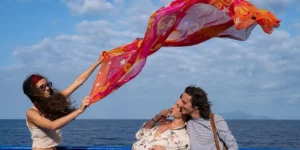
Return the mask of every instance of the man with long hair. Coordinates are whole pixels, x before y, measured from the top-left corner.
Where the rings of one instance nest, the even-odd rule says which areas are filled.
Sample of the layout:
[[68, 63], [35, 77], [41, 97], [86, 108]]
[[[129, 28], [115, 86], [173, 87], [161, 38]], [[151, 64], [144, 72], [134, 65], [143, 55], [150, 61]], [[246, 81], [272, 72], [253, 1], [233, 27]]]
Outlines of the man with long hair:
[[[223, 117], [216, 114], [213, 115], [214, 119], [212, 120], [211, 104], [208, 100], [207, 94], [202, 88], [193, 86], [188, 86], [185, 90], [181, 97], [182, 104], [181, 109], [181, 113], [186, 115], [190, 115], [191, 119], [187, 122], [187, 129], [191, 144], [191, 150], [201, 150], [199, 149], [208, 150], [214, 150], [228, 148], [228, 150], [238, 150], [238, 146], [236, 141]], [[217, 136], [215, 139], [211, 121], [215, 124]], [[215, 140], [219, 140], [218, 149]]]

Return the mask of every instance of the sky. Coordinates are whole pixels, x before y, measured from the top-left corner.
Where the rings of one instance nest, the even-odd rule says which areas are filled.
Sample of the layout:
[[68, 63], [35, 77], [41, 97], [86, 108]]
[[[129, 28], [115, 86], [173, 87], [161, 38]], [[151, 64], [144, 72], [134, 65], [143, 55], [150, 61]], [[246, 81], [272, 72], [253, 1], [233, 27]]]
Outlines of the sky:
[[[249, 0], [259, 8], [267, 9], [274, 13], [282, 22], [280, 27], [271, 34], [265, 34], [259, 25], [253, 30], [248, 40], [242, 41], [216, 38], [195, 46], [176, 48], [163, 48], [147, 59], [146, 65], [138, 76], [104, 99], [90, 106], [79, 118], [84, 119], [143, 119], [150, 118], [162, 110], [172, 106], [187, 86], [192, 85], [200, 86], [208, 93], [208, 97], [212, 104], [212, 112], [221, 113], [233, 111], [239, 111], [258, 116], [265, 116], [275, 119], [300, 119], [300, 63], [300, 29], [300, 4], [295, 0]], [[70, 85], [81, 73], [95, 62], [102, 50], [109, 50], [132, 41], [138, 37], [143, 37], [150, 14], [171, 1], [169, 0], [0, 0], [0, 7], [0, 63], [0, 119], [25, 119], [25, 113], [32, 105], [29, 99], [23, 94], [22, 85], [25, 78], [31, 73], [40, 73], [53, 82], [55, 87], [62, 90]], [[90, 93], [98, 68], [93, 74], [75, 93], [71, 95], [71, 99], [79, 106], [82, 99]]]

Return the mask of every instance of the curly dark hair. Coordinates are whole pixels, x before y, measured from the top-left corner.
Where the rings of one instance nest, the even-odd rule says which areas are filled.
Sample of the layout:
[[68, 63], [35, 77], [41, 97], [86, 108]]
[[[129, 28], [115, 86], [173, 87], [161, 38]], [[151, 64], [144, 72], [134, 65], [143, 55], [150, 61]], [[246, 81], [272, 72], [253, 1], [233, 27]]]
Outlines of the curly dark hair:
[[207, 94], [202, 88], [194, 86], [189, 86], [185, 89], [185, 93], [191, 96], [191, 101], [192, 105], [194, 108], [198, 108], [200, 115], [203, 118], [208, 119], [211, 112], [211, 104], [208, 100]]
[[35, 83], [31, 80], [32, 75], [37, 75], [47, 80], [48, 79], [38, 74], [34, 74], [27, 77], [27, 78], [23, 83], [23, 90], [24, 94], [28, 96], [28, 97], [35, 106], [40, 112], [43, 116], [52, 121], [53, 121], [69, 114], [75, 110], [75, 108], [69, 98], [64, 97], [59, 91], [53, 88], [50, 88], [50, 92], [51, 96], [49, 97], [45, 97], [41, 91], [37, 88]]

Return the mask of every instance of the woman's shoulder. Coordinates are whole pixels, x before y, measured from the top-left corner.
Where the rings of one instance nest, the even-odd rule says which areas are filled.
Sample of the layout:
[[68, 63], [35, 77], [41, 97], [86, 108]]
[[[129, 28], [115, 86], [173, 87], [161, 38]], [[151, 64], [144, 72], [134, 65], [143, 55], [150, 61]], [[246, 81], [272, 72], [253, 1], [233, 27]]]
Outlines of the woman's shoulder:
[[33, 107], [29, 108], [26, 112], [26, 117], [33, 115], [39, 114], [40, 116], [41, 114], [38, 110], [37, 108]]
[[31, 122], [31, 118], [32, 118], [36, 115], [40, 115], [39, 111], [34, 107], [32, 107], [28, 109], [26, 113], [26, 123], [28, 127], [33, 129], [34, 128], [38, 128]]

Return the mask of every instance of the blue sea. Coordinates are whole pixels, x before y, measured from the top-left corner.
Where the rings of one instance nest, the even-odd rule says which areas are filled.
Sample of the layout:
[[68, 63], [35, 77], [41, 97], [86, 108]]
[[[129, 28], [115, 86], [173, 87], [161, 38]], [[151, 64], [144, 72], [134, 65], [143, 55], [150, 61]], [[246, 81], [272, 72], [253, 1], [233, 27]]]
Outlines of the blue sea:
[[[135, 134], [141, 126], [146, 120], [75, 120], [63, 128], [63, 142], [62, 146], [131, 146], [135, 141]], [[284, 120], [227, 120], [228, 124], [233, 134], [236, 138], [240, 148], [300, 148], [300, 121]], [[0, 146], [31, 146], [31, 141], [30, 134], [27, 128], [24, 120], [0, 120]]]

